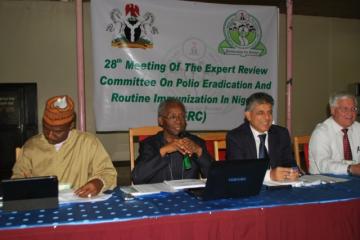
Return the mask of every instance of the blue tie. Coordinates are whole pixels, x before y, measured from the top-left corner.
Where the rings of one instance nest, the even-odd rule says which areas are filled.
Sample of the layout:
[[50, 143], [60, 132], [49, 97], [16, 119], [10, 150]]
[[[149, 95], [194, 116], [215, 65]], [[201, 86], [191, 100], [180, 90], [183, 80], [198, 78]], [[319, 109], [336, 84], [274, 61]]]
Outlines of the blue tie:
[[265, 144], [266, 134], [261, 134], [257, 136], [260, 138], [259, 153], [259, 159], [262, 159], [267, 158], [267, 150]]

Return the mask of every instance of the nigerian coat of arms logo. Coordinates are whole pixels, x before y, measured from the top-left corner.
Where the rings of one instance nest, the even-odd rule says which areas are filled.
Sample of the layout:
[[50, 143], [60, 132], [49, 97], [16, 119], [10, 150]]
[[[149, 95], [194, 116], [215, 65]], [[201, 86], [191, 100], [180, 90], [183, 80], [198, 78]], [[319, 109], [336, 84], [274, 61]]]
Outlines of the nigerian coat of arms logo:
[[107, 25], [106, 30], [113, 33], [113, 37], [111, 43], [112, 47], [123, 48], [142, 48], [144, 49], [153, 47], [153, 35], [158, 34], [158, 29], [154, 25], [155, 18], [153, 13], [147, 12], [141, 16], [139, 6], [135, 4], [130, 3], [125, 5], [125, 12], [122, 12], [120, 9], [116, 8], [111, 11], [110, 14], [111, 23]]

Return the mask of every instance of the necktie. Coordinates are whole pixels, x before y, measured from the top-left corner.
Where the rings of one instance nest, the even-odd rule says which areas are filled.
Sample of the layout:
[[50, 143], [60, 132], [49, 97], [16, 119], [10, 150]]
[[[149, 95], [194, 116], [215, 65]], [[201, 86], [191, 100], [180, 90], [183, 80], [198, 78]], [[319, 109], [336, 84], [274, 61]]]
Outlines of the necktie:
[[266, 134], [261, 134], [257, 136], [260, 138], [259, 153], [259, 159], [267, 158], [267, 150], [265, 144]]
[[344, 158], [346, 160], [352, 160], [352, 156], [351, 149], [349, 141], [347, 131], [348, 133], [348, 129], [342, 129], [343, 134], [344, 132], [343, 138], [343, 142]]

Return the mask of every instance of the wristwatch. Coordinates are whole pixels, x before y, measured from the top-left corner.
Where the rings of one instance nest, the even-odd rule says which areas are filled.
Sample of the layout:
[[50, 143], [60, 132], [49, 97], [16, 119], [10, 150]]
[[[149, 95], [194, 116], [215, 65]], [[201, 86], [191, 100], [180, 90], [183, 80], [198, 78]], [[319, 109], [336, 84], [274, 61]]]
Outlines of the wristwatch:
[[347, 171], [348, 175], [351, 176], [352, 176], [351, 169], [351, 165], [352, 167], [351, 163], [349, 166], [348, 164]]

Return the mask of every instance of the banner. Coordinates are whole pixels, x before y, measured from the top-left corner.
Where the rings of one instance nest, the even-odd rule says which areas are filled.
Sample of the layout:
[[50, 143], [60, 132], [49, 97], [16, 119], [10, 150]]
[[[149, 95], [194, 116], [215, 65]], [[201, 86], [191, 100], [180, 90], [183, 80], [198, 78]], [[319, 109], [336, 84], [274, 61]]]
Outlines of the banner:
[[[118, 0], [91, 0], [91, 11], [94, 67], [94, 108], [97, 131], [126, 131], [131, 127], [157, 125], [157, 108], [160, 102], [169, 97], [179, 98], [187, 108], [188, 130], [226, 130], [236, 127], [243, 121], [246, 99], [252, 93], [261, 91], [271, 94], [277, 103], [278, 53], [278, 8], [274, 7], [198, 3], [169, 0], [152, 0], [127, 2]], [[275, 106], [273, 113], [277, 112]]]

